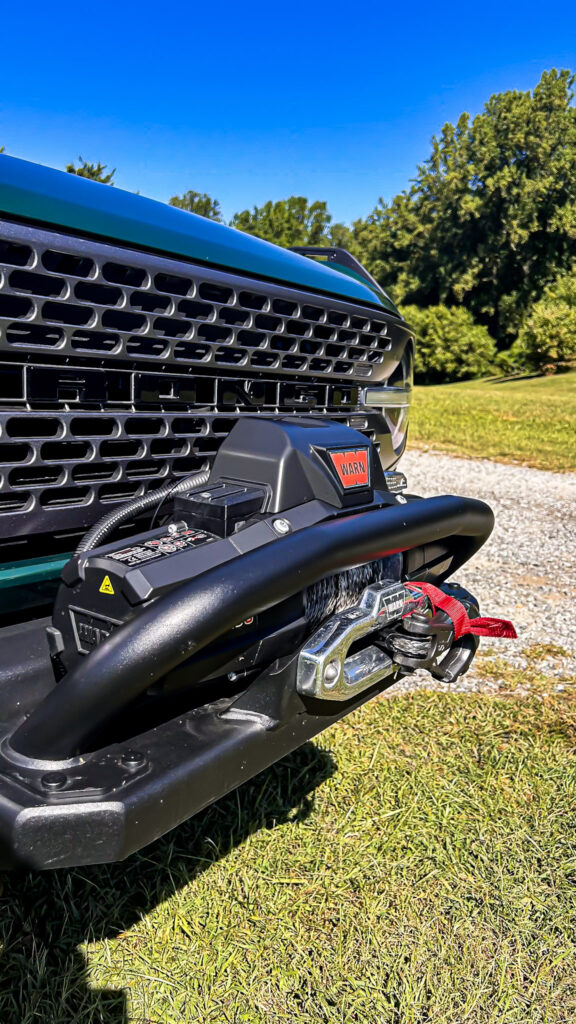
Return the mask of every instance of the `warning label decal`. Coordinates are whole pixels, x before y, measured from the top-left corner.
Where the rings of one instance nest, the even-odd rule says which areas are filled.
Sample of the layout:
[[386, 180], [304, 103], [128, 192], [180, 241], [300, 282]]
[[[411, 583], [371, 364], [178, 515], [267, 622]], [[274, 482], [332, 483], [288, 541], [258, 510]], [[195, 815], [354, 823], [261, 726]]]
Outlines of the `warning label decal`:
[[99, 589], [99, 592], [104, 594], [113, 595], [115, 592], [110, 578], [107, 574], [103, 580]]

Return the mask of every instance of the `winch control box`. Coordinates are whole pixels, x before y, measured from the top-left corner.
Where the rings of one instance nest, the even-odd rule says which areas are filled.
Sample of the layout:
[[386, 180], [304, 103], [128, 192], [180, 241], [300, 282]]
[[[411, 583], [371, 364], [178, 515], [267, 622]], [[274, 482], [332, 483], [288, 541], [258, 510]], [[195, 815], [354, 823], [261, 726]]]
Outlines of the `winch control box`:
[[197, 490], [176, 496], [174, 504], [174, 515], [185, 519], [192, 516], [195, 524], [202, 526], [220, 537], [226, 537], [231, 534], [249, 518], [262, 511], [267, 495], [265, 488], [220, 481]]

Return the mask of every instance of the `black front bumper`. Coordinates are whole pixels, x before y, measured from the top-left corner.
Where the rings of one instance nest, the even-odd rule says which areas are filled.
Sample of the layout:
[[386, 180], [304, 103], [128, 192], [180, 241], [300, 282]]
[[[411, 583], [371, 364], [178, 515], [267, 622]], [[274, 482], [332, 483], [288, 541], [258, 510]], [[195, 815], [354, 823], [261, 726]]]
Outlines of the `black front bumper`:
[[[251, 699], [206, 706], [182, 715], [138, 737], [138, 742], [118, 744], [91, 755], [78, 764], [53, 763], [31, 769], [2, 760], [0, 779], [0, 868], [48, 869], [123, 860], [283, 757], [378, 693], [377, 687], [344, 706], [306, 708], [294, 692], [282, 694], [281, 721], [259, 711]], [[384, 681], [388, 690], [394, 679]], [[66, 790], [58, 789], [64, 778]]]

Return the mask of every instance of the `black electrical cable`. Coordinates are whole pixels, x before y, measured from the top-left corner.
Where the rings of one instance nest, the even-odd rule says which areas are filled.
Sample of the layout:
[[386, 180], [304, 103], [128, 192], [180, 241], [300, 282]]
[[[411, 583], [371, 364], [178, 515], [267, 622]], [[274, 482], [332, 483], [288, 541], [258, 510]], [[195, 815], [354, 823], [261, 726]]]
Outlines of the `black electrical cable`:
[[158, 509], [169, 496], [203, 486], [207, 483], [210, 475], [208, 470], [193, 476], [184, 478], [176, 483], [167, 485], [159, 489], [150, 491], [145, 495], [109, 512], [96, 523], [83, 537], [77, 547], [75, 554], [81, 554], [101, 545], [108, 536], [122, 523], [136, 515], [156, 505], [158, 506], [154, 514], [156, 516]]
[[[149, 530], [154, 529], [155, 523], [158, 515], [163, 504], [174, 494], [178, 493], [179, 480], [168, 489], [167, 493], [163, 494], [158, 503], [154, 511], [150, 524]], [[199, 486], [201, 486], [207, 481], [203, 481]], [[187, 487], [185, 490], [192, 489]]]

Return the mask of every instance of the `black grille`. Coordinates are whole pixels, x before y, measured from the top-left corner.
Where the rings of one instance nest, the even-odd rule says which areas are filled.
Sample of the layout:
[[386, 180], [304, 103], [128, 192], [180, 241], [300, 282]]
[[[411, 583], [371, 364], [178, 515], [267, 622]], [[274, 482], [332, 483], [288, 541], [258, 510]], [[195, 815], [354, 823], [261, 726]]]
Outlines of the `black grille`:
[[20, 555], [71, 548], [74, 538], [116, 502], [126, 501], [166, 482], [207, 468], [239, 415], [318, 414], [350, 423], [383, 446], [384, 461], [395, 459], [384, 417], [362, 406], [361, 387], [388, 378], [398, 365], [408, 337], [405, 326], [396, 318], [345, 302], [186, 263], [0, 221], [0, 545], [20, 543]]
[[5, 351], [50, 351], [63, 355], [91, 354], [113, 360], [138, 359], [217, 369], [241, 367], [247, 372], [274, 371], [289, 375], [335, 376], [373, 382], [385, 377], [389, 353], [404, 343], [404, 329], [396, 318], [350, 303], [187, 263], [7, 223], [0, 223], [0, 347]]

